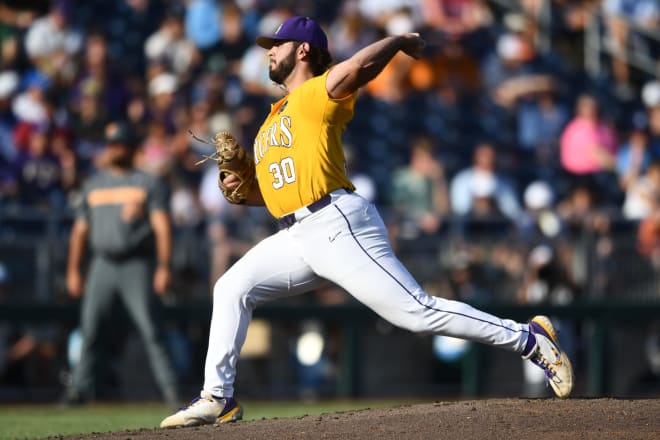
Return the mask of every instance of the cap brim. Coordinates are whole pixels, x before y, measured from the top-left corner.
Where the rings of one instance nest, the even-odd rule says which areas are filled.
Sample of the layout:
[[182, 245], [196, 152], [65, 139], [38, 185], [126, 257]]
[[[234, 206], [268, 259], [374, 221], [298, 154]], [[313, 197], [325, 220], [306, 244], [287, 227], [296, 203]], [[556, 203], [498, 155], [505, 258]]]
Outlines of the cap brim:
[[288, 39], [280, 38], [278, 38], [274, 36], [261, 36], [256, 38], [256, 44], [263, 48], [268, 49], [272, 48], [275, 43], [277, 42], [288, 41]]

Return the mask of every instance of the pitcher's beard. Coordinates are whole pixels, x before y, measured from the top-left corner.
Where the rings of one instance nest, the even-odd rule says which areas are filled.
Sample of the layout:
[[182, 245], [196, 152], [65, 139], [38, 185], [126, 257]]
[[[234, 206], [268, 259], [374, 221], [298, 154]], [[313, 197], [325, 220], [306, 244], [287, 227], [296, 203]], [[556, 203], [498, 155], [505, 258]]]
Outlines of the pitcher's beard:
[[277, 65], [269, 67], [269, 76], [271, 80], [277, 84], [283, 85], [285, 80], [289, 77], [295, 67], [295, 51], [290, 51], [292, 52]]

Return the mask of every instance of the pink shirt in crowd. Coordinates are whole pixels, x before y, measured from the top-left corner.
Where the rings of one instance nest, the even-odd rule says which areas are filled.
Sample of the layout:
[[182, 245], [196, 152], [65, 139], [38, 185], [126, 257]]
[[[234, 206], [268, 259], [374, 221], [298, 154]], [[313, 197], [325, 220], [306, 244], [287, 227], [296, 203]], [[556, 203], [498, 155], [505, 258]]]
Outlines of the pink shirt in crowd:
[[601, 148], [612, 154], [616, 153], [616, 139], [614, 131], [605, 124], [600, 124], [592, 120], [583, 118], [575, 118], [568, 124], [563, 133], [560, 140], [560, 145], [561, 163], [564, 169], [573, 174], [584, 174], [603, 171], [604, 169], [597, 159], [596, 149]]

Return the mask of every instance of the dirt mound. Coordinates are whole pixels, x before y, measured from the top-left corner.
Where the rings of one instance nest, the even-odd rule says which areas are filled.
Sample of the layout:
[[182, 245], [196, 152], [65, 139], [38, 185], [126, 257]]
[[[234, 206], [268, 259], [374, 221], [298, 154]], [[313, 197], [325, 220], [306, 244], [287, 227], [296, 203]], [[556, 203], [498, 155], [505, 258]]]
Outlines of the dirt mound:
[[373, 409], [290, 418], [244, 421], [232, 424], [161, 430], [142, 430], [80, 436], [68, 438], [118, 440], [173, 439], [192, 440], [214, 438], [226, 440], [241, 439], [398, 439], [485, 439], [508, 439], [523, 438], [546, 439], [566, 438], [577, 439], [660, 439], [660, 399], [636, 400], [608, 399], [571, 399], [567, 400], [547, 399], [490, 399], [453, 402], [440, 402], [380, 409]]

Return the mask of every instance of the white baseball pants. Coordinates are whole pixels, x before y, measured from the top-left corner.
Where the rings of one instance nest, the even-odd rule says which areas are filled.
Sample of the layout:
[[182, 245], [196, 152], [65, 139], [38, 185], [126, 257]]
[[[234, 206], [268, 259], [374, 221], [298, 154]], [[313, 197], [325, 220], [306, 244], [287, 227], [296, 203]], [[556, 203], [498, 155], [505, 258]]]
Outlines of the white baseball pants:
[[522, 352], [527, 341], [529, 329], [527, 324], [502, 319], [480, 311], [464, 303], [427, 295], [393, 253], [385, 226], [375, 207], [357, 194], [338, 191], [331, 204], [258, 243], [227, 271], [216, 283], [213, 290], [213, 308], [205, 370], [204, 389], [216, 396], [232, 397], [237, 360], [255, 307], [270, 300], [305, 293], [332, 281], [393, 325], [415, 332], [446, 335], [500, 347], [517, 352]]

